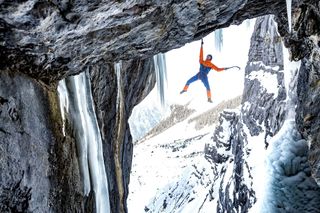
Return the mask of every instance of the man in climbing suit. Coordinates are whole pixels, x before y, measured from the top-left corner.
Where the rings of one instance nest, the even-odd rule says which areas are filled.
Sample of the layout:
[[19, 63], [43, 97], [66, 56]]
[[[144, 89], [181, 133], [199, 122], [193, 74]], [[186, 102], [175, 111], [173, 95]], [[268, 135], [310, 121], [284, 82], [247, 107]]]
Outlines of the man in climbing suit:
[[212, 103], [211, 96], [211, 92], [210, 87], [207, 76], [210, 70], [213, 69], [219, 72], [220, 72], [229, 68], [219, 68], [212, 63], [211, 64], [212, 56], [213, 55], [208, 54], [205, 61], [204, 59], [203, 61], [203, 41], [201, 41], [200, 55], [199, 57], [200, 67], [199, 71], [196, 75], [189, 79], [184, 87], [184, 89], [179, 93], [181, 94], [185, 92], [187, 92], [187, 90], [190, 84], [200, 79], [204, 85], [206, 87], [207, 91], [208, 102]]

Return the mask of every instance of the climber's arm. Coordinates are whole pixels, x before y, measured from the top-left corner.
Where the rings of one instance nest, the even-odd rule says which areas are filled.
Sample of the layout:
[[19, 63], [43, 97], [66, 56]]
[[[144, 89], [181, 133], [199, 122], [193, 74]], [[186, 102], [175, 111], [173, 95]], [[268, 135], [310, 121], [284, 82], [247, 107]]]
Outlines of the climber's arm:
[[220, 72], [225, 70], [225, 68], [219, 68], [215, 65], [212, 63], [210, 63], [209, 66], [210, 68], [216, 70], [214, 71]]
[[201, 44], [199, 58], [199, 63], [202, 64], [203, 64], [204, 60], [203, 59], [203, 41], [201, 41]]

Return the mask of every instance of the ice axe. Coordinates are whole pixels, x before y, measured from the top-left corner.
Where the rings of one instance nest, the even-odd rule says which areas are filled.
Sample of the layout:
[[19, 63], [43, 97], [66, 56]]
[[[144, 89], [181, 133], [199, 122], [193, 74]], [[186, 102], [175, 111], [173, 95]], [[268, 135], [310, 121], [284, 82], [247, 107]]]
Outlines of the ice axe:
[[238, 66], [232, 66], [230, 67], [225, 67], [224, 69], [226, 70], [234, 68], [236, 68], [240, 70], [240, 67]]

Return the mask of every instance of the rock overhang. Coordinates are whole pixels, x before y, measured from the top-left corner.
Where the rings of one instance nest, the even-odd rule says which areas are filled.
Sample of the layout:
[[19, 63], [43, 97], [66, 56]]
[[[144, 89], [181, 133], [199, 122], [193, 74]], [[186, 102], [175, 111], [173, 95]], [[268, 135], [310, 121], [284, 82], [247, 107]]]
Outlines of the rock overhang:
[[[39, 0], [4, 0], [1, 5], [0, 20], [0, 69], [8, 69], [14, 71], [20, 71], [48, 83], [54, 82], [68, 76], [82, 72], [89, 66], [95, 66], [100, 63], [112, 63], [121, 60], [125, 60], [150, 57], [160, 52], [166, 52], [172, 49], [178, 48], [190, 42], [200, 39], [216, 29], [223, 28], [233, 24], [238, 24], [247, 19], [263, 15], [286, 13], [286, 2], [277, 0], [232, 0], [220, 1], [198, 0], [144, 1], [138, 0], [124, 1], [93, 1], [88, 3], [84, 0], [75, 2], [57, 0], [46, 2]], [[295, 5], [299, 4], [294, 0]]]

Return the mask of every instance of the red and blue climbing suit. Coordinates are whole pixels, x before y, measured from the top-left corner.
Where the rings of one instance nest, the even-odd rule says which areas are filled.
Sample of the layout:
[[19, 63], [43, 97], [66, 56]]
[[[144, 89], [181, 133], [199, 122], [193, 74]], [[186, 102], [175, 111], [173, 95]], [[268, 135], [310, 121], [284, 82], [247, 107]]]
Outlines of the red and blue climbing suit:
[[203, 59], [203, 47], [201, 44], [199, 60], [200, 66], [199, 72], [194, 76], [189, 79], [181, 92], [182, 93], [186, 92], [187, 91], [190, 84], [200, 79], [206, 88], [207, 92], [208, 101], [211, 102], [211, 92], [210, 87], [207, 76], [210, 70], [213, 69], [219, 72], [225, 70], [224, 68], [219, 68], [212, 63], [211, 64], [212, 56], [210, 55], [209, 54], [206, 58], [206, 60]]

